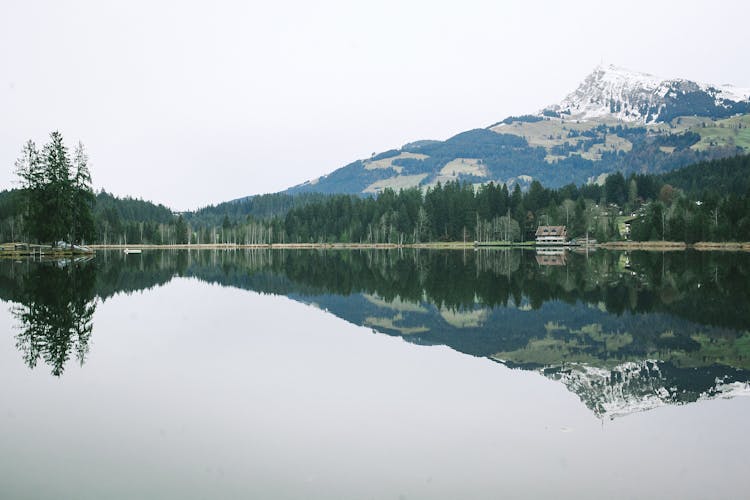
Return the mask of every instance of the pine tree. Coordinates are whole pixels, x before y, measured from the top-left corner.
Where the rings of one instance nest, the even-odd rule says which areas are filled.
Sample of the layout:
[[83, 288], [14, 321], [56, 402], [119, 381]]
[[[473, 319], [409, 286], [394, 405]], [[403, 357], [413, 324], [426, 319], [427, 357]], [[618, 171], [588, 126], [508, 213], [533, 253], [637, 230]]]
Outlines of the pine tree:
[[42, 188], [44, 195], [43, 213], [40, 221], [36, 222], [41, 225], [40, 237], [42, 241], [56, 242], [67, 239], [70, 233], [72, 214], [73, 187], [70, 173], [71, 167], [67, 149], [64, 144], [62, 135], [57, 131], [50, 133], [51, 141], [44, 146], [42, 153], [42, 161], [44, 173], [44, 184]]
[[89, 239], [93, 239], [95, 235], [95, 229], [92, 208], [95, 201], [95, 196], [91, 184], [91, 177], [88, 165], [88, 156], [84, 148], [83, 144], [79, 141], [74, 152], [72, 186], [73, 186], [71, 238], [71, 244], [79, 243]]
[[188, 243], [188, 228], [186, 222], [181, 214], [177, 219], [175, 228], [176, 236], [176, 244], [184, 244]]
[[16, 173], [19, 177], [24, 199], [24, 223], [26, 234], [34, 241], [39, 241], [40, 237], [39, 231], [42, 214], [43, 194], [41, 189], [44, 183], [44, 174], [39, 153], [34, 142], [30, 140], [23, 147], [21, 156], [15, 161]]

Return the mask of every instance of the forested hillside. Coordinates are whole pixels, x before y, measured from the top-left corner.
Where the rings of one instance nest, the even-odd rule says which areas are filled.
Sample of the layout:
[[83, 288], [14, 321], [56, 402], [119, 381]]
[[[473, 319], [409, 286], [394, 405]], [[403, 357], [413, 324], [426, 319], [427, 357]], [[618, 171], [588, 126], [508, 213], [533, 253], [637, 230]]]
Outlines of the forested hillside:
[[750, 191], [748, 187], [748, 155], [701, 163], [672, 173], [661, 175], [632, 174], [626, 177], [619, 172], [608, 176], [602, 185], [588, 184], [579, 187], [571, 184], [558, 189], [547, 189], [535, 180], [525, 193], [516, 185], [510, 191], [507, 186], [491, 183], [479, 186], [453, 181], [428, 188], [424, 193], [418, 189], [395, 191], [386, 189], [376, 198], [362, 198], [345, 195], [334, 196], [323, 202], [291, 210], [285, 217], [285, 237], [296, 242], [412, 243], [430, 241], [531, 241], [538, 225], [566, 225], [572, 237], [593, 237], [600, 241], [620, 240], [626, 236], [625, 220], [632, 224], [631, 238], [636, 240], [713, 241], [750, 241]]
[[[491, 183], [478, 186], [454, 180], [425, 189], [384, 190], [375, 196], [309, 194], [305, 195], [271, 194], [226, 203], [185, 214], [175, 214], [167, 207], [132, 198], [119, 198], [103, 191], [97, 194], [93, 212], [96, 235], [94, 242], [127, 244], [222, 243], [248, 244], [341, 242], [346, 243], [384, 243], [401, 244], [438, 241], [526, 241], [534, 239], [534, 232], [539, 225], [567, 225], [571, 237], [593, 237], [602, 242], [626, 238], [624, 221], [628, 221], [632, 230], [631, 238], [636, 240], [715, 241], [750, 241], [750, 156], [746, 155], [695, 164], [673, 172], [657, 175], [614, 173], [601, 184], [570, 185], [551, 190], [534, 180], [525, 192], [519, 186]], [[16, 190], [0, 192], [0, 241], [25, 240], [23, 199]]]
[[286, 193], [274, 193], [253, 196], [209, 206], [183, 214], [189, 223], [204, 226], [219, 225], [224, 223], [226, 218], [231, 222], [243, 221], [248, 218], [255, 219], [270, 219], [274, 217], [285, 215], [290, 209], [300, 207], [310, 203], [319, 202], [325, 199], [326, 195], [318, 193], [301, 193], [297, 195], [293, 195]]
[[[128, 197], [120, 198], [102, 190], [94, 196], [93, 213], [95, 232], [94, 240], [88, 242], [124, 243], [128, 241], [135, 242], [167, 242], [167, 235], [175, 233], [175, 227], [178, 219], [169, 208], [146, 201]], [[24, 222], [25, 206], [21, 190], [0, 191], [0, 240], [5, 241], [27, 240], [29, 236], [25, 233]]]
[[579, 123], [542, 118], [534, 120], [510, 118], [509, 124], [502, 122], [491, 129], [477, 129], [461, 133], [444, 141], [421, 141], [376, 155], [367, 160], [358, 160], [319, 179], [290, 188], [288, 193], [375, 194], [387, 188], [398, 189], [413, 187], [425, 188], [455, 180], [476, 184], [521, 184], [525, 189], [533, 178], [550, 187], [560, 187], [568, 183], [582, 184], [614, 172], [659, 174], [701, 161], [733, 156], [744, 151], [736, 146], [713, 144], [709, 147], [699, 147], [702, 135], [681, 126], [654, 128], [616, 124]]
[[693, 195], [700, 195], [704, 193], [708, 195], [712, 192], [725, 194], [746, 195], [750, 189], [750, 154], [726, 159], [698, 163], [660, 176], [659, 178], [663, 183], [671, 185]]

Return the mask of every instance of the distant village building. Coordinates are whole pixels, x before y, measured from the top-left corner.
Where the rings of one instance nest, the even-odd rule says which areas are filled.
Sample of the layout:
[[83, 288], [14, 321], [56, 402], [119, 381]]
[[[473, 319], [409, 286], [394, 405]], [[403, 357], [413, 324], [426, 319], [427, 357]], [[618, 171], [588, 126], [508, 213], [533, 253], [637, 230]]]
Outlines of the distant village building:
[[567, 231], [566, 226], [539, 226], [535, 234], [537, 245], [559, 245], [567, 243]]
[[622, 221], [623, 226], [621, 230], [622, 236], [626, 239], [630, 239], [631, 231], [631, 225], [640, 218], [640, 214], [639, 216], [634, 214]]

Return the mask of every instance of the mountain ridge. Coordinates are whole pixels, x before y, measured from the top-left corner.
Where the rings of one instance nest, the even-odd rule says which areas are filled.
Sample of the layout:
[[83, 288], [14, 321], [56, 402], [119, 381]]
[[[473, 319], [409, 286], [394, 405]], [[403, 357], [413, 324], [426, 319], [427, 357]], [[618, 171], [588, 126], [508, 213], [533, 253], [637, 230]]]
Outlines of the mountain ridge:
[[[646, 73], [634, 71], [611, 65], [598, 65], [584, 80], [575, 91], [569, 94], [558, 104], [549, 106], [541, 111], [542, 114], [566, 114], [572, 118], [584, 119], [611, 118], [623, 121], [645, 124], [669, 121], [691, 107], [701, 106], [707, 116], [728, 117], [734, 114], [750, 112], [750, 88], [740, 88], [727, 84], [709, 84], [682, 78], [665, 79]], [[685, 103], [692, 99], [694, 103]]]
[[424, 140], [412, 142], [365, 159], [356, 160], [328, 174], [289, 188], [284, 193], [309, 193], [374, 195], [386, 189], [418, 188], [425, 190], [439, 183], [458, 181], [477, 185], [491, 182], [510, 185], [519, 184], [524, 190], [534, 179], [553, 189], [571, 183], [603, 182], [606, 175], [616, 172], [661, 174], [691, 164], [750, 152], [750, 89], [723, 85], [701, 83], [682, 78], [666, 79], [613, 66], [599, 65], [572, 91], [559, 102], [532, 114], [508, 117], [490, 126], [462, 132], [444, 141]]

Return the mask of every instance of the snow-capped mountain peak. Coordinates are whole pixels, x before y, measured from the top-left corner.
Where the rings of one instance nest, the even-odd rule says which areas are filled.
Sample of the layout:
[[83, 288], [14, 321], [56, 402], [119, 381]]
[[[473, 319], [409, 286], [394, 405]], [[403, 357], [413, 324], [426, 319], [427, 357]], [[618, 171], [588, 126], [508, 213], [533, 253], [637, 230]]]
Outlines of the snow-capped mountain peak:
[[577, 89], [564, 98], [560, 103], [545, 110], [583, 120], [600, 119], [618, 120], [627, 122], [650, 123], [668, 121], [677, 116], [694, 115], [717, 117], [723, 117], [750, 111], [750, 89], [739, 88], [729, 85], [717, 85], [701, 83], [685, 79], [665, 79], [651, 74], [633, 71], [612, 65], [599, 65], [584, 80]]

